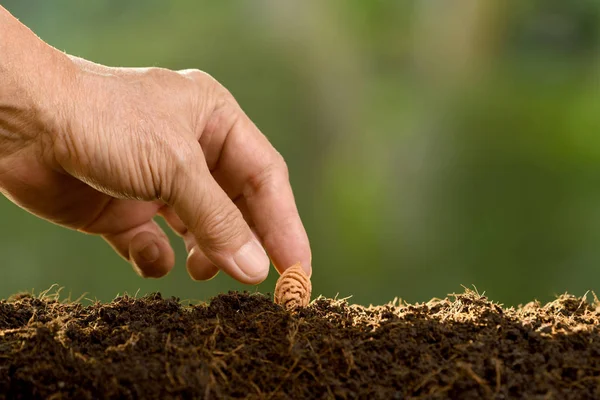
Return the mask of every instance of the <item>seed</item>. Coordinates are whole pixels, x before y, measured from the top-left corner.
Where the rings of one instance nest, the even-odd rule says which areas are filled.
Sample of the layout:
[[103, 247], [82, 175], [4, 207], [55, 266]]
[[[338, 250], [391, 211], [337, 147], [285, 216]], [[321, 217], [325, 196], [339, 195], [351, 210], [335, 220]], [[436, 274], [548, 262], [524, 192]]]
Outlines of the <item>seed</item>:
[[309, 278], [304, 271], [299, 262], [283, 272], [276, 283], [275, 292], [275, 303], [283, 306], [289, 310], [299, 307], [307, 306], [310, 301], [312, 286]]

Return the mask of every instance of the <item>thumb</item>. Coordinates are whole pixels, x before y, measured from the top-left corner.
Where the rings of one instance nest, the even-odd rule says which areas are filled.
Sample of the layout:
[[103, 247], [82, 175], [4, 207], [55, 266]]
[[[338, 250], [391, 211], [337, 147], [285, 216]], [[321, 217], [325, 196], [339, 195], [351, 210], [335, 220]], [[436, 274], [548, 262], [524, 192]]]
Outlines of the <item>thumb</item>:
[[195, 143], [188, 157], [178, 154], [177, 160], [169, 165], [176, 165], [170, 180], [168, 203], [193, 235], [205, 256], [220, 269], [241, 283], [258, 284], [268, 276], [270, 261], [265, 251], [254, 235], [244, 219], [240, 211], [213, 178], [204, 159], [204, 155], [199, 144]]

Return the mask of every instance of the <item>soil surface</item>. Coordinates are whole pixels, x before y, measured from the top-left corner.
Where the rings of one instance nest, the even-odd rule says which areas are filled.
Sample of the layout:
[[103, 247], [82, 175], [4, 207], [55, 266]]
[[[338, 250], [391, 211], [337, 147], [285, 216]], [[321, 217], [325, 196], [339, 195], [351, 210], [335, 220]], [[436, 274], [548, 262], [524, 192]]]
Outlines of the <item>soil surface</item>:
[[506, 309], [471, 291], [414, 305], [397, 302], [377, 307], [350, 306], [345, 301], [319, 298], [308, 307], [291, 312], [285, 310], [264, 295], [232, 292], [215, 297], [209, 304], [183, 305], [176, 298], [164, 299], [158, 294], [137, 298], [122, 296], [107, 304], [98, 303], [87, 306], [28, 295], [19, 295], [0, 303], [0, 398], [197, 398], [310, 399], [317, 398], [404, 399], [429, 398], [479, 399], [483, 398], [574, 399], [600, 398], [600, 310], [597, 299], [593, 302], [567, 295], [545, 305], [533, 302], [521, 307]]

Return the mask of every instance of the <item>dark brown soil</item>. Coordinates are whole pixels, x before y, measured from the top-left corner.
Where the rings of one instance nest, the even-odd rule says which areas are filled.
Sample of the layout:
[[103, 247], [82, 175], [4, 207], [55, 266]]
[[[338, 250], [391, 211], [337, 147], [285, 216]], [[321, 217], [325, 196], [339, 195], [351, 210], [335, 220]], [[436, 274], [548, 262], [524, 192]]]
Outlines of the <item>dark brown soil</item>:
[[565, 295], [549, 304], [530, 303], [517, 309], [504, 309], [471, 291], [442, 300], [433, 300], [425, 304], [393, 304], [368, 308], [330, 299], [317, 299], [309, 307], [289, 313], [261, 294], [233, 293], [217, 296], [208, 304], [184, 306], [176, 299], [164, 299], [157, 293], [143, 298], [119, 297], [109, 304], [82, 305], [22, 295], [0, 303], [0, 398], [226, 398], [285, 399], [339, 398], [384, 399], [444, 398], [477, 399], [483, 398], [574, 399], [600, 398], [600, 307], [583, 299]]

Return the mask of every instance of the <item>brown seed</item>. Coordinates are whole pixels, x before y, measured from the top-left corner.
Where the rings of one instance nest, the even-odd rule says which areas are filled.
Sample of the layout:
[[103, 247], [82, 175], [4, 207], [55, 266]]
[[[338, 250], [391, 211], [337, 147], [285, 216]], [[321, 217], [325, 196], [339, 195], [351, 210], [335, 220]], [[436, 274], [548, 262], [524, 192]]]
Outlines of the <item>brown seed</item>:
[[298, 307], [302, 307], [307, 306], [310, 301], [312, 286], [309, 278], [304, 271], [299, 262], [286, 270], [284, 272], [279, 278], [276, 284], [275, 291], [275, 303], [283, 306], [287, 309], [292, 309]]

